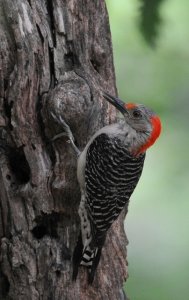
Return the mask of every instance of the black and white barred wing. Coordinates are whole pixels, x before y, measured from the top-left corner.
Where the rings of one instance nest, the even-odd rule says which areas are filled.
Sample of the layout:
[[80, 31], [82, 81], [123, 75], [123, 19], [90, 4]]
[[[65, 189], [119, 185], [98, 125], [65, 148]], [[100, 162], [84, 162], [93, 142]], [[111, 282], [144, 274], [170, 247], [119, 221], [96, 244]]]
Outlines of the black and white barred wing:
[[85, 173], [86, 191], [86, 206], [90, 219], [94, 238], [101, 233], [106, 232], [116, 218], [117, 218], [124, 206], [128, 204], [128, 201], [137, 184], [142, 172], [145, 155], [141, 155], [137, 158], [132, 157], [123, 143], [117, 138], [112, 138], [103, 133], [96, 137], [89, 147], [87, 152]]

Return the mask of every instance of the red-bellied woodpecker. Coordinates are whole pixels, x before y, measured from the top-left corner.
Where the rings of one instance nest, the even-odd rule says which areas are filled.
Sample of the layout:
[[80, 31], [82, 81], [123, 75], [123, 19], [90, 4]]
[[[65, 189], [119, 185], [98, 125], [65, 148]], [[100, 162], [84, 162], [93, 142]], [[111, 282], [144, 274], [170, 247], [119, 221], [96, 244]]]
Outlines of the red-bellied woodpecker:
[[142, 172], [146, 151], [155, 141], [159, 137], [161, 129], [161, 123], [159, 118], [154, 112], [143, 105], [130, 103], [126, 104], [119, 99], [104, 93], [103, 96], [123, 114], [124, 118], [122, 122], [107, 126], [101, 129], [92, 137], [79, 157], [78, 162], [78, 179], [81, 190], [81, 200], [79, 208], [79, 214], [81, 221], [81, 234], [74, 252], [73, 261], [73, 278], [76, 279], [79, 265], [84, 265], [88, 267], [89, 277], [88, 276], [89, 283], [92, 283], [97, 266], [100, 258], [101, 252], [106, 236], [107, 232], [111, 225], [117, 218], [124, 207], [128, 206], [129, 199], [135, 188], [138, 182]]
[[[88, 269], [88, 282], [92, 283], [100, 259], [101, 251], [105, 241], [107, 232], [113, 222], [117, 219], [123, 208], [128, 206], [129, 199], [135, 188], [138, 182], [142, 172], [146, 151], [156, 140], [159, 136], [161, 131], [161, 123], [159, 117], [150, 109], [141, 104], [125, 103], [118, 99], [104, 92], [103, 97], [116, 107], [124, 116], [123, 120], [119, 123], [106, 126], [95, 133], [79, 156], [78, 163], [77, 173], [81, 191], [81, 200], [79, 208], [79, 214], [81, 222], [81, 232], [73, 256], [73, 279], [76, 279], [79, 266], [84, 264]], [[73, 144], [73, 138], [71, 135], [71, 141]]]

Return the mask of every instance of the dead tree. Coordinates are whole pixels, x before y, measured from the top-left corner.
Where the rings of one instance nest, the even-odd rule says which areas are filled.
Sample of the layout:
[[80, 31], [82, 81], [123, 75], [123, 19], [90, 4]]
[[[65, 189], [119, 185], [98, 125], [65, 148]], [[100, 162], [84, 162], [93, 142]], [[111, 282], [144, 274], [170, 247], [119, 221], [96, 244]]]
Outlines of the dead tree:
[[123, 283], [127, 276], [126, 263], [126, 239], [123, 227], [123, 214], [112, 227], [108, 235], [96, 277], [92, 286], [88, 286], [86, 278], [86, 270], [81, 269], [76, 283], [71, 281], [72, 266], [71, 258], [79, 230], [78, 205], [81, 198], [76, 176], [76, 158], [65, 136], [52, 143], [51, 138], [63, 129], [53, 119], [50, 113], [61, 116], [70, 125], [78, 146], [81, 150], [95, 131], [105, 125], [115, 121], [115, 110], [102, 99], [100, 91], [105, 90], [114, 94], [116, 93], [111, 40], [107, 11], [103, 0], [90, 1], [74, 0], [0, 0], [0, 242], [0, 298], [15, 300], [51, 300], [100, 299], [107, 300], [126, 299], [123, 290]]

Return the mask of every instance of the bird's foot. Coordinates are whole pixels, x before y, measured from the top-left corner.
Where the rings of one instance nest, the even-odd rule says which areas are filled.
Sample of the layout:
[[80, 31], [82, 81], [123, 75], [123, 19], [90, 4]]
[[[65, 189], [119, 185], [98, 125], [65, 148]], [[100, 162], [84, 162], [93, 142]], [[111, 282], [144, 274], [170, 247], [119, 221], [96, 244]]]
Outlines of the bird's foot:
[[75, 145], [74, 141], [74, 137], [71, 130], [69, 126], [61, 116], [58, 116], [58, 117], [53, 113], [51, 111], [51, 115], [55, 121], [63, 127], [64, 131], [54, 136], [51, 140], [53, 143], [56, 139], [67, 136], [69, 138], [68, 142], [72, 145], [72, 147], [74, 150], [77, 156], [79, 156], [80, 152], [80, 151], [76, 145]]

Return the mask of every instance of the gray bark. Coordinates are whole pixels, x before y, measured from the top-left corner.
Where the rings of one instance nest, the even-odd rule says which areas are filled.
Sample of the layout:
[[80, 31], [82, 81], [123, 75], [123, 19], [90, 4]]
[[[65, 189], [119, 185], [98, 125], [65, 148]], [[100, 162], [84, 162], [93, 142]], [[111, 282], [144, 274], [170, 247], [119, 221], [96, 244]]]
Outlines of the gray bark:
[[88, 287], [86, 269], [81, 269], [76, 282], [71, 281], [72, 267], [71, 258], [79, 230], [78, 206], [80, 199], [80, 192], [76, 177], [76, 158], [65, 136], [51, 144], [50, 139], [63, 129], [51, 118], [51, 112], [62, 117], [70, 125], [79, 148], [83, 148], [92, 134], [106, 124], [115, 121], [115, 111], [102, 99], [100, 91], [105, 90], [116, 94], [111, 39], [107, 11], [103, 0], [90, 1], [74, 0], [0, 0], [0, 243], [0, 299], [22, 300], [103, 299], [125, 299], [122, 287], [127, 276], [126, 261], [126, 239], [123, 227], [124, 213], [112, 227], [108, 234], [102, 256], [93, 285]]

